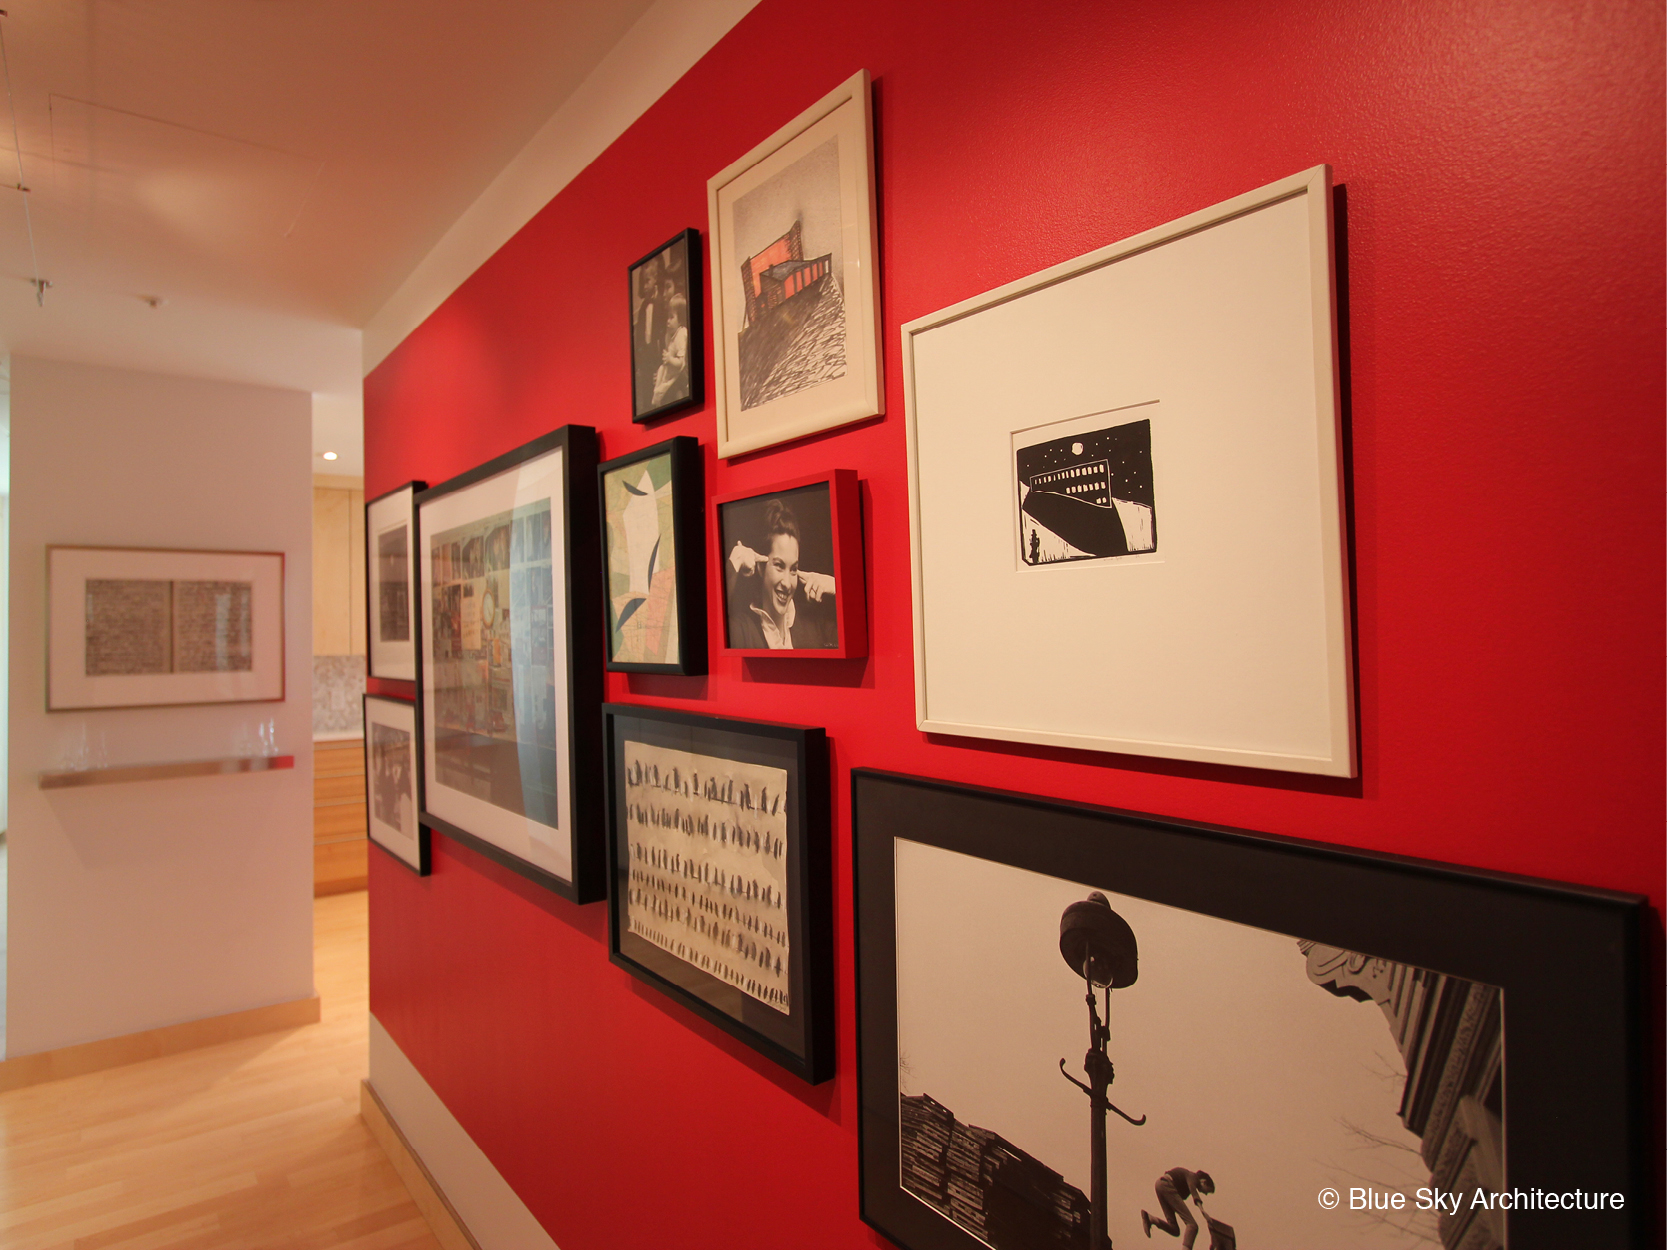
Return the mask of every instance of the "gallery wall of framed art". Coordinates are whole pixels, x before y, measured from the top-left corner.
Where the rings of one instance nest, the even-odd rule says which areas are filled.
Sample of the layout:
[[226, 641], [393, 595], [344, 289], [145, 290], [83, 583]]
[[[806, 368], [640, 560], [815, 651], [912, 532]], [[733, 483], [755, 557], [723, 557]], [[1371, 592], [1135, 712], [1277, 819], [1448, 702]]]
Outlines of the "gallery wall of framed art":
[[599, 753], [595, 729], [601, 682], [595, 432], [587, 426], [565, 426], [420, 493], [416, 499], [422, 651], [417, 666], [423, 756], [421, 821], [579, 903], [602, 897]]
[[[427, 880], [382, 854], [372, 863], [372, 1004], [377, 1020], [562, 1250], [648, 1250], [664, 1242], [864, 1250], [886, 1236], [861, 1220], [872, 1088], [856, 1079], [875, 1009], [860, 951], [871, 861], [853, 855], [852, 771], [872, 769], [1279, 838], [1665, 899], [1662, 595], [1659, 228], [1628, 174], [1655, 159], [1616, 81], [1654, 81], [1652, 28], [1610, 6], [1583, 28], [1475, 12], [1200, 13], [1186, 6], [925, 7], [762, 0], [365, 378], [367, 487], [441, 481], [569, 421], [595, 426], [603, 461], [684, 436], [701, 445], [707, 672], [600, 671], [606, 703], [685, 717], [818, 728], [828, 744], [834, 1073], [815, 1085], [688, 1001], [610, 959], [608, 907], [575, 904], [440, 832]], [[1371, 987], [1347, 981], [1383, 960], [1400, 979], [1503, 1014], [1503, 1072], [1538, 1061], [1511, 1026], [1522, 981], [1433, 941], [1465, 919], [1452, 907], [1388, 947], [1353, 929], [1383, 920], [1401, 886], [1326, 885], [1282, 854], [1270, 878], [1221, 873], [1181, 841], [1141, 888], [1045, 859], [1057, 832], [1005, 808], [991, 896], [928, 858], [913, 894], [943, 937], [940, 985], [922, 990], [955, 1022], [970, 976], [951, 940], [975, 945], [992, 986], [1037, 960], [1069, 982], [1057, 943], [1063, 910], [1099, 891], [1140, 940], [1140, 981], [1110, 994], [1110, 1088], [1107, 1143], [1160, 1142], [1116, 1174], [1115, 1245], [1179, 1246], [1156, 1182], [1173, 1169], [1219, 1173], [1194, 1215], [1206, 1248], [1213, 1218], [1244, 1244], [1346, 1250], [1385, 1233], [1366, 1219], [1301, 1223], [1268, 1169], [1302, 1153], [1272, 1137], [1286, 1122], [1336, 1146], [1337, 1094], [1353, 1123], [1395, 1142], [1356, 1159], [1403, 1158], [1431, 1182], [1405, 1122], [1355, 1078], [1381, 1051], [1390, 1089], [1403, 1056]], [[838, 288], [848, 318], [863, 278], [875, 282], [875, 407], [819, 405], [854, 374], [741, 408], [740, 334], [749, 314], [793, 337], [811, 322], [837, 254], [819, 227], [797, 121], [865, 70], [876, 263]], [[857, 475], [867, 648], [847, 657], [730, 651], [729, 553], [770, 539], [723, 535], [718, 501], [759, 501], [838, 468]], [[1206, 938], [1217, 924], [1241, 925], [1287, 972], [1257, 985], [1368, 1046], [1313, 1052], [1309, 1086], [1267, 1076], [1261, 1161], [1209, 1138], [1247, 1115], [1209, 1070], [1186, 1138], [1154, 1047], [1119, 1051], [1153, 1017], [1186, 1023], [1176, 1053], [1247, 1070], [1219, 1041], [1268, 1035], [1273, 1059], [1291, 1042], [1286, 1018], [1246, 1001]], [[915, 1123], [1020, 1150], [1091, 1202], [1088, 1072], [1089, 1019], [1081, 988], [1046, 1001], [1070, 1035], [998, 1079], [975, 1067], [961, 1084], [1013, 1102], [1044, 1086], [1067, 1136], [947, 1093], [920, 1054]], [[705, 237], [707, 399], [638, 423], [619, 286], [634, 266], [692, 225]], [[713, 209], [708, 182], [750, 152], [780, 195], [744, 242], [739, 201]], [[1002, 1244], [904, 1190], [932, 1228], [890, 1227], [895, 1247]], [[999, 905], [1025, 873], [1057, 892], [1038, 948]], [[1478, 1088], [1459, 1123], [1514, 1139], [1526, 1121], [1506, 1087], [1502, 1117]], [[1108, 556], [1061, 533], [1080, 504], [1119, 541]], [[980, 1044], [1024, 1023], [1029, 999], [964, 1024]], [[1185, 941], [1192, 918], [1199, 962], [1177, 973], [1153, 924]], [[1644, 972], [1646, 1047], [1659, 1046], [1662, 992]], [[840, 264], [858, 250], [866, 220], [840, 211]], [[649, 1191], [676, 1227], [621, 1220]], [[1498, 83], [1533, 82], [1534, 111], [1507, 108]], [[608, 662], [602, 590], [593, 601], [597, 668]], [[1641, 1101], [1656, 1137], [1659, 1076], [1650, 1070]], [[1406, 1244], [1448, 1245], [1433, 1214]], [[1505, 1178], [1545, 1188], [1506, 1150]], [[1354, 903], [1332, 926], [1325, 888]], [[1213, 303], [1198, 269], [1231, 282]], [[1655, 1209], [1649, 1177], [1627, 1202]]]

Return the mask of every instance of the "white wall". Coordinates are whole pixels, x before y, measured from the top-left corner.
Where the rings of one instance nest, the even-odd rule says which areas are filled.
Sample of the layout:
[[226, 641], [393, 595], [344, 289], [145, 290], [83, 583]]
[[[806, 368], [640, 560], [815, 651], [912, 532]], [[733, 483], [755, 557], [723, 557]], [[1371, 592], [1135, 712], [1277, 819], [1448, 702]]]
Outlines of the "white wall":
[[[309, 394], [13, 356], [11, 401], [9, 918], [6, 1052], [19, 1055], [311, 995], [311, 400]], [[287, 699], [280, 703], [49, 713], [45, 712], [45, 548], [49, 543], [285, 551]], [[259, 725], [274, 720], [279, 751], [297, 755], [296, 770], [40, 791], [38, 772], [66, 766], [81, 751], [110, 765], [248, 755]]]

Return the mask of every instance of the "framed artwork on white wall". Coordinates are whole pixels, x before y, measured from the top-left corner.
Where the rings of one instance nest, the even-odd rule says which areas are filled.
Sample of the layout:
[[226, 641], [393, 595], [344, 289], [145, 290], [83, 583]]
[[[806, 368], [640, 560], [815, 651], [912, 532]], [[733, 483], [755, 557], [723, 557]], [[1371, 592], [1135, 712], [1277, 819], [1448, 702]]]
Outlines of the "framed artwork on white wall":
[[285, 696], [284, 553], [48, 546], [47, 706], [49, 711], [283, 700]]
[[415, 515], [414, 496], [427, 485], [415, 480], [366, 503], [366, 545], [368, 673], [372, 678], [415, 681], [416, 615], [412, 590], [416, 583]]
[[1337, 776], [1356, 775], [1347, 560], [1344, 542], [1330, 169], [1321, 165], [910, 322], [901, 329], [909, 447], [917, 722], [923, 731]]
[[870, 81], [866, 71], [861, 71], [708, 181], [713, 283], [718, 454], [725, 459], [883, 413]]

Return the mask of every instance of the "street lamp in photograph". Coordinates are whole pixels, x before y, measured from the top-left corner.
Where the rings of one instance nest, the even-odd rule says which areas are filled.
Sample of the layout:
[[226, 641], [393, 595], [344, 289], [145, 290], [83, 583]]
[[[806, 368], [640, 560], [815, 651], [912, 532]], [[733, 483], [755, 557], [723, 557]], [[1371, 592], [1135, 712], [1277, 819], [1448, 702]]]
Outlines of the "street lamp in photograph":
[[[1108, 1054], [1110, 991], [1129, 987], [1138, 977], [1138, 945], [1131, 927], [1110, 905], [1105, 895], [1095, 891], [1085, 900], [1070, 904], [1062, 914], [1059, 939], [1062, 958], [1075, 974], [1084, 978], [1090, 1027], [1090, 1044], [1083, 1063], [1087, 1084], [1066, 1071], [1064, 1058], [1059, 1061], [1061, 1073], [1091, 1098], [1091, 1212], [1089, 1250], [1108, 1250], [1111, 1244], [1107, 1231], [1107, 1110], [1112, 1111], [1137, 1128], [1147, 1122], [1144, 1115], [1136, 1119], [1109, 1102], [1107, 1094], [1116, 1074]], [[1097, 989], [1104, 994], [1104, 1019], [1095, 996]]]

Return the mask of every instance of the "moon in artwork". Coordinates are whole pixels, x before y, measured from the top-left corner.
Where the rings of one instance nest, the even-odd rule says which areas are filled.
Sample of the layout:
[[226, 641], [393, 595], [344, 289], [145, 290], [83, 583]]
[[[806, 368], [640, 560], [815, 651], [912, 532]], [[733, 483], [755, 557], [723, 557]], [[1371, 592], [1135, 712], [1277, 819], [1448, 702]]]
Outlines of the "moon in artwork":
[[1072, 454], [1078, 456], [1082, 455], [1084, 449], [1083, 445], [1080, 441], [1073, 443], [1071, 448]]

